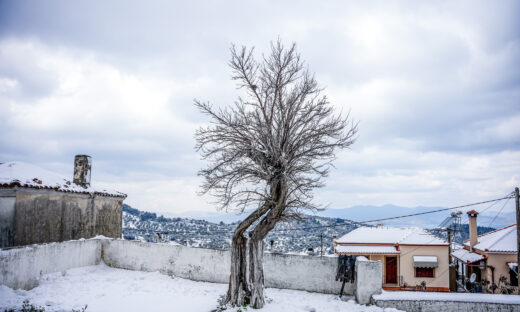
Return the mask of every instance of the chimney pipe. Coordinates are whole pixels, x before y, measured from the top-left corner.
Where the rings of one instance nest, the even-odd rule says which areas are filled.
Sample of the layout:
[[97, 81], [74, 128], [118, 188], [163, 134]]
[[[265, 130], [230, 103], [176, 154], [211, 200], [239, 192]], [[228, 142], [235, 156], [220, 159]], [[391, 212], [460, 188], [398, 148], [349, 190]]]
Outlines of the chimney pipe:
[[477, 218], [478, 212], [474, 210], [471, 210], [467, 212], [469, 220], [469, 224], [470, 244], [470, 251], [473, 251], [473, 247], [477, 244], [478, 244], [477, 223]]
[[74, 161], [74, 171], [73, 182], [78, 185], [83, 186], [81, 187], [87, 188], [90, 186], [91, 174], [91, 168], [92, 158], [87, 155], [76, 155]]

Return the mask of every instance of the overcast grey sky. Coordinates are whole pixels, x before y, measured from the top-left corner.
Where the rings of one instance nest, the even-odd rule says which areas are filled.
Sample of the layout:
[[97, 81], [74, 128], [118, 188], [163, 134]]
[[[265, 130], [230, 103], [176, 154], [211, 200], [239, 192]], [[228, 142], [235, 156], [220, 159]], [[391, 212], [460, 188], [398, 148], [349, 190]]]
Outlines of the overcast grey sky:
[[332, 104], [340, 110], [347, 111], [359, 122], [359, 140], [348, 150], [340, 153], [325, 188], [317, 192], [317, 201], [334, 209], [358, 205], [449, 206], [504, 196], [520, 183], [520, 1], [205, 1], [0, 1], [0, 161], [26, 161], [71, 177], [74, 154], [84, 153], [93, 156], [93, 183], [128, 193], [127, 203], [143, 210], [185, 215], [198, 211], [214, 212], [210, 198], [196, 196], [200, 181], [196, 174], [203, 164], [194, 150], [194, 130], [208, 121], [193, 107], [193, 99], [208, 100], [217, 105], [229, 105], [238, 95], [227, 66], [230, 44], [255, 46], [259, 57], [277, 37], [287, 43], [296, 42], [300, 53], [323, 86]]

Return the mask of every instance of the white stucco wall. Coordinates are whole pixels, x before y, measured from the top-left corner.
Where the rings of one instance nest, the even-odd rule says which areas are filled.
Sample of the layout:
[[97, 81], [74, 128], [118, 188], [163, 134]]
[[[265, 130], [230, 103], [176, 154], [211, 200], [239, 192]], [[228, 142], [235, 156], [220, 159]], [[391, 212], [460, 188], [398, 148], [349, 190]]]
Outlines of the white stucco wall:
[[366, 304], [370, 303], [373, 295], [377, 294], [381, 294], [382, 290], [382, 282], [381, 278], [382, 274], [382, 261], [370, 261], [366, 258], [361, 256], [362, 257], [357, 257], [355, 267], [356, 274], [355, 289], [355, 293], [356, 301], [361, 304]]
[[101, 257], [101, 244], [100, 240], [94, 239], [89, 240], [79, 240], [57, 243], [53, 243], [37, 245], [31, 245], [23, 247], [4, 250], [0, 250], [0, 283], [14, 289], [30, 289], [37, 286], [40, 276], [48, 273], [57, 272], [62, 272], [72, 268], [99, 264]]
[[[229, 282], [230, 256], [230, 251], [199, 248], [194, 248], [178, 245], [161, 244], [119, 240], [104, 240], [103, 257], [106, 264], [113, 267], [133, 270], [156, 271], [193, 280], [225, 283]], [[333, 257], [319, 257], [265, 253], [264, 258], [264, 274], [266, 287], [302, 290], [325, 293], [339, 293], [341, 283], [335, 281], [337, 258]], [[353, 284], [346, 284], [344, 294], [353, 294]]]
[[202, 281], [222, 283], [227, 283], [229, 278], [230, 258], [229, 251], [199, 248], [191, 248], [186, 246], [119, 240], [107, 239], [103, 241], [103, 259], [106, 264], [113, 267], [132, 270], [147, 271], [157, 271], [167, 274], [198, 281]]
[[[229, 278], [230, 262], [230, 251], [188, 247], [179, 245], [148, 243], [102, 238], [36, 245], [0, 251], [0, 283], [13, 288], [29, 289], [38, 285], [38, 281], [41, 275], [54, 272], [62, 272], [71, 268], [98, 264], [102, 259], [107, 265], [117, 268], [145, 271], [158, 271], [163, 273], [193, 280], [222, 283], [227, 283]], [[337, 257], [320, 257], [265, 253], [264, 261], [265, 287], [303, 290], [323, 293], [338, 294], [342, 283], [335, 281], [337, 262]], [[343, 294], [350, 295], [354, 294], [354, 284], [347, 283]], [[368, 283], [367, 278], [362, 276], [362, 283]], [[380, 269], [375, 275], [380, 276]]]

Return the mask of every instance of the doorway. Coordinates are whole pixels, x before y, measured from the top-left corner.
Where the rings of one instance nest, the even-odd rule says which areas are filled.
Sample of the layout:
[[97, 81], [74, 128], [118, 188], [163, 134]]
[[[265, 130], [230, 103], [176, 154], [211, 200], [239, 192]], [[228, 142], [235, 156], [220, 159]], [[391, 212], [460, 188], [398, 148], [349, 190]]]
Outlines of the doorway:
[[385, 268], [386, 274], [385, 283], [388, 284], [397, 284], [397, 257], [393, 256], [394, 257], [385, 257]]

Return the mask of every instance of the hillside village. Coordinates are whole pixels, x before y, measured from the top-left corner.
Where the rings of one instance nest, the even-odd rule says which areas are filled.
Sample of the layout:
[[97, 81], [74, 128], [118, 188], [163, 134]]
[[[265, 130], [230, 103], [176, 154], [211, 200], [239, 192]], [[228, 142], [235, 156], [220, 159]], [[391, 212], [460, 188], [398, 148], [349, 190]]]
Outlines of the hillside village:
[[[123, 235], [125, 239], [147, 242], [170, 242], [197, 247], [223, 249], [230, 249], [230, 235], [239, 222], [226, 223], [222, 222], [214, 223], [201, 219], [175, 218], [169, 218], [153, 213], [138, 210], [124, 203], [123, 208]], [[348, 219], [334, 218], [307, 215], [304, 221], [294, 221], [278, 224], [266, 239], [266, 250], [272, 252], [321, 255], [322, 238], [323, 240], [323, 253], [327, 255], [334, 254], [333, 241], [334, 236], [341, 236], [359, 227], [357, 223]], [[469, 238], [469, 224], [463, 224], [455, 237], [454, 241], [461, 244]], [[479, 235], [496, 230], [492, 227], [477, 226]], [[447, 231], [432, 231], [435, 235], [447, 240]], [[319, 226], [328, 226], [323, 229]], [[269, 244], [272, 239], [273, 245]]]

